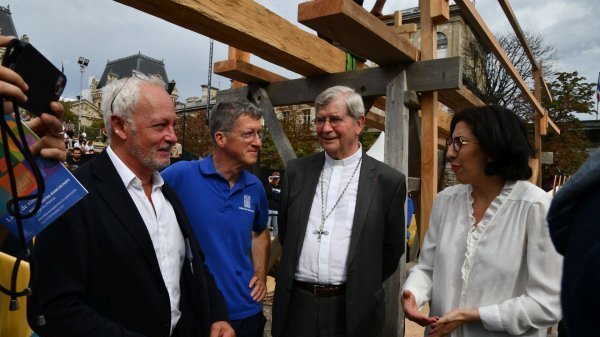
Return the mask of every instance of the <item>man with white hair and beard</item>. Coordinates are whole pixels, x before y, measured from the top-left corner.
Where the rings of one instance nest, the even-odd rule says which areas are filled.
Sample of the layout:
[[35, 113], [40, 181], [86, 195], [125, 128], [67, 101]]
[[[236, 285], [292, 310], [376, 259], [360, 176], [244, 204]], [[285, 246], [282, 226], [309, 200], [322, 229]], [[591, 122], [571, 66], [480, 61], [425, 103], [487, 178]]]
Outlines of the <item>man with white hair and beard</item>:
[[203, 256], [181, 204], [173, 190], [163, 180], [157, 172], [170, 164], [170, 149], [177, 140], [174, 130], [175, 108], [162, 80], [134, 72], [134, 76], [109, 83], [104, 90], [103, 113], [110, 144], [105, 151], [87, 165], [80, 168], [74, 175], [90, 193], [38, 236], [33, 255], [33, 272], [38, 275], [32, 286], [33, 294], [28, 300], [29, 325], [41, 336], [235, 336], [229, 323], [224, 300], [204, 262]]

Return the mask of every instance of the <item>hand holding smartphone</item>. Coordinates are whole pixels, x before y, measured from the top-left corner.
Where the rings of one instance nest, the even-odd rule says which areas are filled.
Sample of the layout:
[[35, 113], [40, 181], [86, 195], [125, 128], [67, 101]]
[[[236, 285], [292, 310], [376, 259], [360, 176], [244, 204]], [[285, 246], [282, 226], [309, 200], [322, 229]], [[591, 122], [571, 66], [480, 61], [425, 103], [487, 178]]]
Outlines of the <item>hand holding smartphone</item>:
[[28, 98], [26, 102], [18, 105], [33, 114], [39, 116], [42, 112], [51, 113], [50, 103], [53, 101], [58, 101], [66, 85], [66, 76], [59, 70], [30, 44], [14, 38], [7, 46], [2, 65], [13, 70], [20, 75], [27, 84], [29, 88], [26, 94]]

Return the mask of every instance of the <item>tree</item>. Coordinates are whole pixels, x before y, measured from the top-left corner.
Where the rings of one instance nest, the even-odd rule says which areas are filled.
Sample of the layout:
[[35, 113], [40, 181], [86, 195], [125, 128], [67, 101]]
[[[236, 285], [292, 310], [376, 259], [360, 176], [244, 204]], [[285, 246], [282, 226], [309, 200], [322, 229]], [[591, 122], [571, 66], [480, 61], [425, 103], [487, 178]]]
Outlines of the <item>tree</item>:
[[86, 128], [87, 138], [89, 140], [94, 141], [102, 137], [101, 131], [104, 126], [104, 121], [101, 119], [100, 119], [92, 121], [91, 127]]
[[561, 133], [550, 132], [543, 140], [543, 151], [554, 153], [554, 163], [545, 167], [543, 175], [545, 179], [550, 179], [555, 175], [572, 175], [588, 157], [586, 150], [590, 145], [579, 120], [572, 114], [577, 113], [593, 114], [593, 102], [591, 98], [594, 92], [595, 83], [585, 83], [586, 78], [578, 76], [578, 71], [574, 72], [560, 72], [555, 74], [556, 80], [548, 84], [553, 93], [554, 99], [551, 103], [547, 99], [543, 103], [549, 112], [549, 117], [560, 127]]
[[[297, 105], [282, 108], [282, 115], [279, 119], [296, 155], [301, 157], [315, 153], [319, 149], [319, 145], [313, 125], [310, 120], [310, 109], [305, 105]], [[267, 132], [261, 149], [260, 160], [261, 166], [265, 166], [274, 169], [283, 169], [285, 166], [280, 157], [271, 135]]]
[[71, 123], [76, 124], [78, 120], [78, 117], [76, 113], [72, 111], [73, 101], [64, 100], [59, 102], [63, 105], [63, 122]]
[[206, 109], [201, 109], [191, 112], [186, 112], [178, 113], [175, 131], [179, 143], [181, 143], [184, 151], [189, 152], [196, 156], [204, 157], [212, 153], [212, 147], [210, 133], [206, 124]]
[[[466, 40], [462, 48], [462, 53], [465, 58], [464, 67], [464, 79], [468, 87], [482, 99], [486, 104], [497, 104], [509, 108], [526, 120], [531, 120], [533, 116], [533, 108], [524, 98], [522, 92], [494, 55], [486, 50], [476, 38]], [[504, 34], [497, 37], [499, 44], [504, 50], [514, 66], [525, 82], [533, 86], [532, 74], [533, 66], [515, 34]], [[549, 78], [553, 72], [554, 63], [557, 59], [557, 53], [554, 47], [546, 44], [542, 35], [525, 32], [524, 34], [533, 55], [542, 67], [545, 77]]]
[[558, 122], [569, 122], [577, 119], [572, 113], [576, 113], [592, 114], [594, 111], [593, 102], [591, 99], [594, 93], [595, 83], [584, 83], [587, 78], [578, 76], [578, 71], [572, 72], [559, 72], [555, 74], [556, 81], [549, 83], [550, 90], [553, 94], [554, 101], [544, 100], [544, 106], [549, 109], [549, 114], [553, 121]]

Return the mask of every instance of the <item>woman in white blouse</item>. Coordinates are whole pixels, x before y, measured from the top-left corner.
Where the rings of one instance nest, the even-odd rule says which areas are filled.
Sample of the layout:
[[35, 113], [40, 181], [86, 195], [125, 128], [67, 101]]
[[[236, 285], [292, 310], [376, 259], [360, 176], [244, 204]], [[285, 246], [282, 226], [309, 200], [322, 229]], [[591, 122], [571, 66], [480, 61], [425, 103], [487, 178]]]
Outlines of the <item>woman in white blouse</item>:
[[[451, 138], [447, 139], [447, 158], [457, 179], [462, 184], [447, 188], [438, 194], [434, 203], [428, 229], [421, 251], [418, 265], [413, 268], [403, 287], [402, 303], [407, 318], [427, 327], [426, 332], [430, 336], [546, 336], [546, 328], [556, 323], [560, 317], [560, 304], [559, 297], [562, 260], [552, 245], [545, 219], [552, 198], [538, 187], [526, 181], [533, 174], [527, 162], [535, 152], [528, 139], [526, 128], [513, 112], [497, 105], [464, 110], [453, 117], [451, 124]], [[418, 307], [430, 302], [430, 317], [421, 314]]]

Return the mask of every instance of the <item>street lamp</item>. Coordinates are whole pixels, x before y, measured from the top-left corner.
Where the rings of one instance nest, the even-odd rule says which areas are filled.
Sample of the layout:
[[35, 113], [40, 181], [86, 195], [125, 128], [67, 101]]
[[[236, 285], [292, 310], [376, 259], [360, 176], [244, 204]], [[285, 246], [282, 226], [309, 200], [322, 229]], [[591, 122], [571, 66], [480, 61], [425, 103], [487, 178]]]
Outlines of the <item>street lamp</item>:
[[79, 105], [78, 126], [78, 134], [77, 136], [79, 137], [81, 129], [81, 125], [82, 105], [82, 92], [83, 74], [85, 70], [89, 63], [89, 59], [83, 57], [79, 57], [78, 62], [80, 69], [81, 76], [80, 79], [80, 86]]

